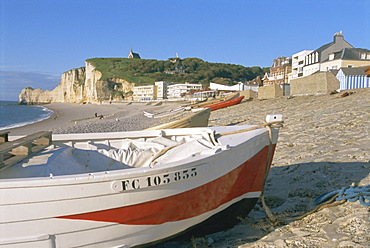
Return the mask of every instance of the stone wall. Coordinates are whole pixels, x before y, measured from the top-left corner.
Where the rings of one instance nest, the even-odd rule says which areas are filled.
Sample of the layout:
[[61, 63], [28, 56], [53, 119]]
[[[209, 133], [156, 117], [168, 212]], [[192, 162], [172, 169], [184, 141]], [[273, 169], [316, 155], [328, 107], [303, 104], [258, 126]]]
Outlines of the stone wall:
[[304, 77], [296, 79], [290, 80], [290, 94], [293, 95], [319, 94], [328, 93], [335, 90], [338, 90], [340, 86], [339, 80], [335, 77], [333, 73], [329, 72], [318, 72], [311, 75]]
[[256, 98], [256, 93], [252, 90], [247, 90], [243, 91], [240, 91], [239, 94], [240, 96], [244, 96], [245, 98], [243, 99], [256, 99], [257, 97]]
[[258, 98], [261, 99], [266, 99], [279, 97], [283, 96], [283, 92], [282, 88], [278, 85], [274, 84], [270, 85], [261, 87], [258, 88]]

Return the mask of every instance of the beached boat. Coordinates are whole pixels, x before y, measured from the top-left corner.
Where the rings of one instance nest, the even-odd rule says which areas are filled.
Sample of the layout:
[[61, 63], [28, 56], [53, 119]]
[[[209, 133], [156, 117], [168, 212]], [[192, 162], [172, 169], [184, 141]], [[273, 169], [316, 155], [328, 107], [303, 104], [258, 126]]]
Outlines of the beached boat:
[[177, 114], [182, 112], [185, 111], [185, 108], [180, 106], [181, 107], [176, 108], [176, 109], [160, 113], [156, 114], [150, 113], [146, 111], [143, 111], [144, 116], [148, 117], [149, 118], [160, 118], [165, 117], [171, 115]]
[[204, 102], [199, 102], [197, 103], [184, 106], [185, 109], [187, 110], [203, 108], [207, 106], [208, 106], [219, 103], [230, 100], [237, 98], [239, 95], [239, 93], [231, 93], [224, 97], [220, 98], [211, 100], [203, 101]]
[[209, 105], [199, 108], [194, 108], [190, 110], [194, 112], [200, 111], [205, 108], [210, 108], [211, 110], [212, 111], [223, 108], [239, 104], [244, 98], [244, 96], [239, 96], [239, 97], [229, 100], [213, 104]]
[[194, 113], [191, 114], [178, 120], [177, 120], [159, 125], [146, 129], [147, 130], [165, 129], [178, 128], [202, 127], [204, 127], [208, 126], [208, 122], [211, 110], [210, 108], [206, 108], [201, 111]]
[[[278, 135], [278, 127], [245, 126], [233, 126], [154, 130], [110, 133], [60, 134], [51, 135], [51, 132], [41, 132], [16, 139], [10, 136], [0, 147], [0, 247], [131, 247], [154, 243], [196, 228], [201, 231], [210, 232], [238, 223], [236, 216], [246, 216], [258, 200], [265, 183]], [[278, 120], [280, 115], [269, 115], [267, 120]]]

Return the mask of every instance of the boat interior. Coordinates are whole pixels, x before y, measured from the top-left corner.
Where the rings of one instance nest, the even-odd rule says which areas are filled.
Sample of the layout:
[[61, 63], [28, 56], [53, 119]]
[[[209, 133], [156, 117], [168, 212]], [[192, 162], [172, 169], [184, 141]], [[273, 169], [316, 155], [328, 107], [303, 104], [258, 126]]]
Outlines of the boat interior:
[[142, 167], [152, 167], [160, 164], [173, 162], [190, 158], [200, 155], [212, 155], [226, 148], [215, 141], [214, 132], [206, 129], [187, 129], [190, 131], [185, 134], [175, 130], [168, 130], [169, 134], [162, 130], [134, 132], [127, 136], [127, 132], [118, 133], [80, 134], [66, 134], [54, 135], [50, 132], [41, 132], [9, 141], [8, 136], [0, 146], [0, 179], [39, 177], [53, 177], [57, 176], [100, 172]]

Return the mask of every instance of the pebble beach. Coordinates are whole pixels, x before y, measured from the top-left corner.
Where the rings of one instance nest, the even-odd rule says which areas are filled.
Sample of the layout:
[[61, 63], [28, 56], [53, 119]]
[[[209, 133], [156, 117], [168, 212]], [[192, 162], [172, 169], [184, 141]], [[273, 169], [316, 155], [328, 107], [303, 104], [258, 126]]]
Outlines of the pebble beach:
[[[163, 243], [155, 247], [238, 247], [242, 248], [329, 247], [370, 247], [370, 208], [363, 205], [358, 201], [347, 201], [339, 205], [324, 208], [301, 218], [292, 219], [315, 208], [314, 201], [319, 195], [353, 185], [370, 185], [370, 88], [353, 90], [347, 94], [343, 93], [287, 97], [263, 100], [256, 99], [242, 102], [238, 105], [210, 112], [209, 126], [255, 124], [261, 124], [267, 114], [283, 114], [284, 125], [280, 130], [277, 147], [265, 188], [265, 197], [266, 203], [278, 220], [274, 225], [263, 219], [267, 216], [260, 201], [248, 216], [265, 224], [261, 228], [254, 227], [242, 221], [232, 229], [191, 240], [180, 240]], [[174, 109], [181, 104], [165, 104], [158, 106], [139, 104], [112, 104], [102, 105], [88, 104], [53, 103], [44, 106], [55, 112], [49, 119], [34, 124], [9, 130], [11, 135], [24, 135], [43, 130], [51, 130], [55, 133], [102, 132], [140, 130], [159, 124], [162, 120], [144, 117], [142, 111], [157, 113]], [[104, 115], [102, 120], [94, 116]]]

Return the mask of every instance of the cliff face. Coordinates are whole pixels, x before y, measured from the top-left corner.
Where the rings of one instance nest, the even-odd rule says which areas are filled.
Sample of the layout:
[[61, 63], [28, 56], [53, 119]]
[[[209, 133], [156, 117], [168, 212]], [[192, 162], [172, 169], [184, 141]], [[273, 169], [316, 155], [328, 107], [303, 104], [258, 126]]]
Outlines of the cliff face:
[[86, 102], [97, 103], [105, 100], [122, 99], [121, 95], [113, 93], [118, 91], [127, 92], [133, 90], [134, 84], [128, 82], [123, 79], [111, 79], [108, 81], [104, 81], [100, 80], [102, 73], [96, 70], [91, 63], [85, 62], [85, 67], [70, 70], [62, 74], [59, 85], [51, 91], [46, 91], [39, 89], [26, 88], [22, 90], [19, 96], [19, 101], [22, 103], [32, 104], [47, 103], [60, 102], [81, 103]]

